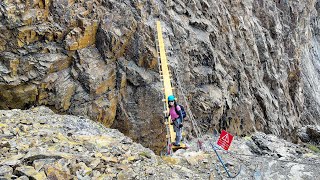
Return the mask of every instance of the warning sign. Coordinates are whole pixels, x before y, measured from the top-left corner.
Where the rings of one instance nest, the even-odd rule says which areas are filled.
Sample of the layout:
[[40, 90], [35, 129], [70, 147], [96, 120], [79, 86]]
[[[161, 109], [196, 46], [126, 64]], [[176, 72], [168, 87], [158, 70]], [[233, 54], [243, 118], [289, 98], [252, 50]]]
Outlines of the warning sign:
[[227, 132], [223, 130], [222, 131], [218, 140], [217, 145], [218, 145], [223, 148], [223, 149], [228, 150], [231, 143], [233, 139], [233, 136]]

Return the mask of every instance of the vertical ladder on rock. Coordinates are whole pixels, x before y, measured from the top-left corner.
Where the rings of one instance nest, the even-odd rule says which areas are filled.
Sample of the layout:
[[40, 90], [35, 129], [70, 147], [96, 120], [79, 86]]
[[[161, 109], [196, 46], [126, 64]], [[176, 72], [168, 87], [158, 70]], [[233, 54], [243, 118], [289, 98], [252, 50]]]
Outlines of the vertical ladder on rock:
[[[156, 47], [157, 53], [158, 69], [159, 69], [160, 81], [164, 82], [163, 75], [161, 67], [161, 59], [159, 47], [158, 42], [159, 42], [157, 34], [155, 32]], [[170, 154], [172, 153], [172, 149], [170, 145], [171, 144], [170, 133], [169, 127], [168, 124], [170, 124], [169, 121], [169, 119], [165, 118], [165, 122], [164, 122], [166, 126], [166, 137], [167, 141], [166, 154]], [[164, 91], [163, 91], [162, 96], [164, 118], [168, 116], [168, 112], [166, 111], [167, 107], [166, 108], [166, 103], [165, 99], [166, 99]], [[163, 89], [164, 90], [164, 86]]]
[[[169, 112], [168, 101], [167, 99], [169, 95], [173, 95], [172, 89], [173, 91], [171, 80], [171, 75], [168, 66], [165, 49], [164, 42], [162, 34], [161, 24], [159, 20], [156, 23], [157, 27], [157, 31], [156, 42], [157, 40], [156, 46], [158, 58], [159, 71], [160, 75], [160, 79], [163, 83], [163, 100], [162, 98], [164, 111], [163, 112], [165, 117], [169, 117]], [[170, 116], [169, 118], [166, 118], [165, 125], [166, 125], [167, 137], [166, 135], [167, 141], [167, 154], [171, 154], [172, 153], [172, 149], [175, 149], [186, 148], [186, 145], [182, 143], [181, 144], [180, 146], [174, 146], [170, 144], [175, 141], [175, 137], [176, 135], [173, 129], [173, 125], [171, 125], [172, 120], [171, 122]]]

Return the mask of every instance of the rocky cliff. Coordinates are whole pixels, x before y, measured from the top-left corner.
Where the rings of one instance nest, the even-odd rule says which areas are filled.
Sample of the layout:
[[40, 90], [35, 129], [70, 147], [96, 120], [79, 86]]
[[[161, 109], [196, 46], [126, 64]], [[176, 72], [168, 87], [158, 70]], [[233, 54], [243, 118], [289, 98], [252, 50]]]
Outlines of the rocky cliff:
[[[257, 131], [262, 131], [296, 141], [295, 131], [304, 125], [317, 124], [320, 110], [319, 67], [319, 34], [318, 19], [319, 2], [314, 0], [298, 1], [279, 0], [275, 1], [265, 0], [216, 0], [169, 0], [163, 1], [125, 0], [121, 1], [107, 0], [34, 0], [26, 1], [2, 0], [0, 7], [0, 109], [24, 108], [33, 106], [45, 105], [57, 112], [85, 116], [103, 123], [107, 127], [114, 127], [146, 146], [158, 151], [164, 144], [164, 128], [162, 122], [162, 87], [158, 74], [155, 44], [155, 20], [161, 20], [163, 28], [168, 58], [175, 80], [179, 79], [192, 112], [204, 132], [225, 129], [237, 135], [245, 135]], [[176, 91], [179, 100], [183, 100], [181, 92]]]

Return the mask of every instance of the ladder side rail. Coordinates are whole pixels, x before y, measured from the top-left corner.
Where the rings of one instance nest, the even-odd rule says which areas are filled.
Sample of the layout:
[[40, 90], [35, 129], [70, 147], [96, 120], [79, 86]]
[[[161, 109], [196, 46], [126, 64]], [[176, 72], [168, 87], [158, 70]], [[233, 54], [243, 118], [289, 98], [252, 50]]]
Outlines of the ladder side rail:
[[[170, 76], [168, 67], [168, 63], [165, 51], [164, 41], [163, 39], [160, 21], [157, 21], [157, 28], [158, 36], [159, 46], [161, 61], [161, 66], [163, 82], [164, 87], [165, 101], [167, 109], [167, 112], [169, 112], [169, 108], [168, 105], [167, 107], [168, 101], [167, 99], [169, 95], [172, 95], [172, 89]], [[169, 117], [168, 119], [169, 123], [168, 125], [170, 130], [171, 142], [173, 142], [175, 141], [175, 137], [176, 135], [171, 124], [171, 118]]]
[[[161, 59], [161, 57], [159, 45], [159, 39], [157, 35], [158, 34], [155, 34], [156, 40], [156, 49], [157, 53], [158, 67], [160, 76], [160, 80], [164, 81], [163, 80], [163, 74], [161, 64], [162, 64]], [[172, 147], [168, 145], [172, 144], [171, 143], [171, 139], [170, 126], [169, 128], [170, 123], [170, 119], [166, 118], [165, 119], [166, 132], [167, 146], [167, 152], [172, 152]], [[163, 94], [162, 99], [164, 99], [163, 103], [164, 117], [168, 117], [167, 108], [165, 91], [165, 87], [163, 83], [162, 82], [163, 90]]]

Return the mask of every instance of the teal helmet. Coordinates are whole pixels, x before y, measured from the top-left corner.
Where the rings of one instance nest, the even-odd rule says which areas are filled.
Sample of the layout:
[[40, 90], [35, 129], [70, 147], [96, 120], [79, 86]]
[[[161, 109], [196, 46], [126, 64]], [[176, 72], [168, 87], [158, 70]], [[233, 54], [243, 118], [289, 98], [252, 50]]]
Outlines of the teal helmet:
[[168, 101], [174, 101], [175, 99], [176, 98], [172, 95], [169, 95], [168, 97]]

